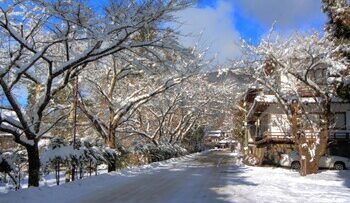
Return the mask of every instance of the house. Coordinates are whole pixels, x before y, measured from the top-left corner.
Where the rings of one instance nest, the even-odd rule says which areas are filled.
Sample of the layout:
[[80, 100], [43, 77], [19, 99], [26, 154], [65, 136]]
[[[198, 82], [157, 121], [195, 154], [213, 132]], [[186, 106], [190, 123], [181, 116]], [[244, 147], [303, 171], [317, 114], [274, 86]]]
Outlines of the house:
[[2, 132], [0, 132], [0, 151], [6, 151], [16, 147], [17, 145], [13, 140], [13, 136], [10, 134]]
[[[295, 141], [291, 134], [291, 128], [286, 115], [275, 95], [261, 87], [255, 87], [247, 90], [242, 100], [246, 113], [244, 125], [245, 129], [244, 146], [245, 155], [252, 155], [258, 159], [259, 163], [278, 164], [281, 153], [288, 153], [295, 149]], [[331, 110], [334, 115], [334, 123], [330, 131], [327, 149], [327, 154], [342, 156], [350, 158], [350, 102], [342, 99], [334, 97], [331, 104]], [[307, 113], [307, 119], [312, 123], [320, 122], [320, 118], [322, 111], [317, 104], [317, 96], [307, 89], [300, 86], [297, 90], [301, 101]], [[307, 139], [316, 139], [316, 134], [313, 127], [307, 123], [304, 123], [304, 132]], [[280, 82], [282, 89], [286, 83]]]
[[224, 132], [220, 130], [216, 130], [212, 131], [207, 131], [204, 136], [204, 146], [207, 148], [220, 147], [219, 142], [225, 138], [226, 137], [225, 132]]
[[220, 148], [236, 148], [238, 143], [238, 142], [229, 138], [225, 138], [221, 140], [218, 143]]

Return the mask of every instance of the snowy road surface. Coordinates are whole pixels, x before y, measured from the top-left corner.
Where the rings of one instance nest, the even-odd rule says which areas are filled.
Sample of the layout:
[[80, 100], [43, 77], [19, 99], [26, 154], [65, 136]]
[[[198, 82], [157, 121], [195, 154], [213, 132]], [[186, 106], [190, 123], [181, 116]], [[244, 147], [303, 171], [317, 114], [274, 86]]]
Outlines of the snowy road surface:
[[138, 168], [125, 170], [119, 173], [106, 174], [55, 187], [45, 187], [23, 190], [19, 192], [12, 192], [0, 196], [0, 202], [13, 202], [17, 203], [24, 202], [56, 202], [107, 203], [111, 202], [132, 203], [158, 203], [162, 202], [184, 203], [188, 202], [199, 203], [211, 202], [215, 203], [240, 202], [338, 202], [350, 202], [350, 171], [339, 172], [335, 171], [323, 171], [318, 174], [302, 177], [296, 172], [287, 169], [266, 167], [254, 167], [240, 166], [236, 157], [226, 151], [212, 151], [206, 153], [179, 158], [164, 162], [156, 163]]
[[83, 198], [80, 202], [90, 203], [97, 202], [109, 202], [134, 203], [138, 202], [149, 203], [154, 203], [171, 202], [175, 203], [188, 202], [214, 202], [225, 202], [220, 199], [220, 195], [212, 188], [219, 188], [225, 185], [232, 175], [232, 174], [240, 172], [237, 170], [231, 170], [229, 166], [234, 164], [235, 158], [231, 157], [227, 152], [217, 151], [207, 154], [198, 156], [196, 159], [173, 165], [170, 169], [166, 167], [148, 175], [136, 177], [125, 183], [120, 185], [116, 185], [90, 196]]

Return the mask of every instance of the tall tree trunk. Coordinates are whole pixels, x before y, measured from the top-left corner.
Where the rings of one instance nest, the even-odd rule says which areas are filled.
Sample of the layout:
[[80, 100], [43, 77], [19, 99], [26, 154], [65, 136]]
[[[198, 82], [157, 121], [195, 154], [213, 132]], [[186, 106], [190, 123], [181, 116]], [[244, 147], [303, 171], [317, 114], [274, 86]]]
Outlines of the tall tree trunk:
[[[304, 176], [311, 174], [317, 173], [319, 168], [319, 163], [321, 158], [326, 152], [329, 134], [329, 127], [332, 122], [332, 114], [330, 106], [331, 102], [326, 101], [323, 105], [323, 113], [321, 121], [321, 127], [320, 125], [321, 130], [319, 135], [316, 135], [316, 139], [307, 139], [305, 134], [300, 131], [300, 123], [298, 123], [298, 119], [300, 122], [300, 117], [297, 112], [301, 109], [297, 105], [292, 106], [292, 120], [291, 118], [293, 136], [295, 137], [295, 141], [300, 157], [300, 166], [301, 164], [300, 173], [303, 177]], [[314, 154], [309, 153], [313, 152]]]
[[[77, 116], [78, 98], [78, 87], [79, 89], [78, 82], [78, 75], [75, 79], [73, 89], [74, 93], [74, 97], [73, 108], [74, 109], [73, 114], [73, 133], [72, 131], [73, 137], [73, 149], [75, 149], [77, 148], [76, 143], [77, 125]], [[73, 160], [72, 165], [72, 181], [75, 181], [76, 173], [76, 162], [75, 164]]]
[[79, 179], [82, 179], [83, 177], [83, 165], [81, 162], [79, 165]]
[[[116, 149], [115, 131], [115, 129], [114, 128], [110, 128], [109, 133], [107, 137], [106, 144], [109, 148], [114, 149]], [[115, 171], [116, 171], [116, 161], [115, 157], [114, 157], [109, 160], [108, 168], [108, 172]]]
[[305, 176], [310, 174], [317, 173], [318, 169], [319, 161], [320, 157], [316, 155], [316, 154], [312, 157], [309, 151], [309, 149], [314, 148], [312, 147], [317, 147], [316, 144], [315, 140], [308, 140], [304, 137], [306, 136], [304, 135], [299, 138], [298, 145], [298, 150], [300, 157], [300, 165], [301, 163], [300, 174], [303, 176]]
[[61, 161], [57, 160], [56, 165], [56, 185], [59, 185], [60, 183], [60, 162]]
[[40, 166], [40, 162], [38, 145], [37, 142], [34, 142], [34, 146], [27, 146], [26, 148], [28, 155], [28, 171], [29, 175], [28, 184], [29, 187], [38, 187], [39, 185]]
[[291, 105], [291, 120], [290, 118], [291, 125], [292, 137], [294, 138], [295, 142], [296, 148], [298, 151], [300, 158], [300, 171], [299, 171], [302, 176], [305, 176], [309, 174], [316, 173], [318, 170], [318, 164], [319, 158], [318, 160], [316, 156], [312, 157], [309, 151], [309, 150], [312, 146], [312, 145], [316, 144], [315, 141], [306, 138], [306, 136], [304, 132], [301, 128], [301, 112], [300, 114], [301, 109], [300, 105], [297, 101]]
[[327, 99], [327, 100], [323, 102], [322, 107], [323, 108], [323, 112], [321, 120], [321, 127], [320, 125], [321, 130], [319, 135], [317, 135], [316, 140], [313, 140], [312, 143], [309, 143], [309, 149], [315, 147], [314, 152], [315, 152], [314, 157], [309, 156], [309, 165], [306, 169], [303, 175], [313, 174], [318, 172], [319, 164], [321, 157], [326, 153], [328, 142], [329, 134], [330, 132], [329, 127], [333, 120], [333, 116], [331, 110], [331, 103], [330, 99]]
[[321, 129], [319, 140], [320, 145], [318, 148], [316, 155], [321, 156], [322, 156], [326, 153], [330, 131], [330, 127], [334, 122], [334, 115], [331, 110], [331, 99], [329, 98], [328, 97], [324, 103], [323, 102], [323, 107], [324, 111], [322, 120]]
[[316, 140], [309, 141], [308, 146], [309, 149], [315, 148], [313, 150], [315, 154], [314, 154], [312, 158], [309, 152], [307, 158], [308, 162], [308, 165], [302, 175], [306, 175], [310, 174], [317, 173], [319, 168], [319, 163], [322, 156], [326, 153], [329, 135], [330, 132], [329, 127], [333, 120], [333, 116], [331, 110], [331, 100], [327, 98], [327, 99], [324, 100], [322, 104], [323, 112], [321, 120], [321, 124], [320, 126], [321, 130], [319, 135], [317, 135]]
[[89, 160], [89, 176], [93, 175], [92, 174], [92, 162], [93, 161]]

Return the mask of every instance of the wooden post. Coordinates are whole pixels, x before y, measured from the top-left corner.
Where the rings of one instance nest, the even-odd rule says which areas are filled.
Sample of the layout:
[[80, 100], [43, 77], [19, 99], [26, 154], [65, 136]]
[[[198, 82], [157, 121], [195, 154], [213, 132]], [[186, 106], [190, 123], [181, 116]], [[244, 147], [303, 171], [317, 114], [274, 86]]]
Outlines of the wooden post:
[[[76, 135], [77, 129], [76, 131], [77, 125], [77, 113], [78, 95], [78, 76], [76, 76], [76, 80], [75, 78], [73, 88], [74, 95], [73, 108], [74, 106], [73, 121], [73, 149], [76, 149]], [[76, 180], [75, 179], [76, 166], [75, 163], [72, 162], [72, 181]]]

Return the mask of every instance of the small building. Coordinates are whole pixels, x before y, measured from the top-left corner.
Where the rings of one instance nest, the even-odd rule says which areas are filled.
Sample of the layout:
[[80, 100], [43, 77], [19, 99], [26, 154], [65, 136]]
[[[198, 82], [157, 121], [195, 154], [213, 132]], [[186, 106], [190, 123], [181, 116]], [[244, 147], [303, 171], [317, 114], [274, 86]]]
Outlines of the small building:
[[216, 130], [212, 131], [207, 131], [204, 136], [204, 145], [206, 148], [210, 148], [219, 147], [219, 141], [225, 138], [225, 133], [223, 131], [219, 130]]
[[14, 142], [13, 137], [12, 135], [7, 133], [1, 132], [0, 133], [0, 150], [3, 151], [7, 151], [11, 149], [16, 147], [17, 145], [18, 144]]
[[222, 148], [229, 148], [233, 149], [236, 148], [237, 143], [238, 142], [229, 138], [224, 138], [224, 139], [219, 141], [218, 143], [221, 149]]
[[[245, 131], [244, 144], [243, 148], [246, 155], [249, 154], [254, 156], [259, 159], [259, 163], [269, 163], [274, 164], [278, 163], [282, 153], [288, 153], [295, 149], [295, 141], [291, 134], [290, 124], [283, 108], [276, 97], [271, 90], [260, 87], [253, 87], [248, 89], [242, 99], [243, 105], [246, 112], [244, 126]], [[350, 157], [350, 102], [339, 98], [333, 97], [331, 104], [331, 110], [334, 115], [334, 124], [330, 130], [327, 153], [331, 155]], [[304, 112], [307, 114], [307, 119], [312, 122], [303, 122], [303, 132], [306, 138], [311, 140], [316, 138], [318, 132], [315, 132], [314, 127], [319, 125], [312, 126], [312, 124], [320, 123], [322, 111], [317, 102], [320, 100], [318, 95], [309, 88], [302, 84], [297, 83], [297, 81], [291, 81], [290, 77], [283, 75], [279, 75], [280, 83], [278, 88], [282, 90], [292, 83], [296, 92], [299, 96], [299, 102], [302, 103]], [[324, 78], [320, 76], [316, 81], [319, 85], [324, 85]], [[317, 68], [315, 71], [319, 71]]]
[[212, 131], [207, 131], [204, 136], [204, 146], [207, 148], [215, 148], [213, 147], [222, 148], [227, 148], [232, 147], [230, 146], [237, 143], [237, 142], [231, 139], [231, 133], [220, 130], [216, 130]]

